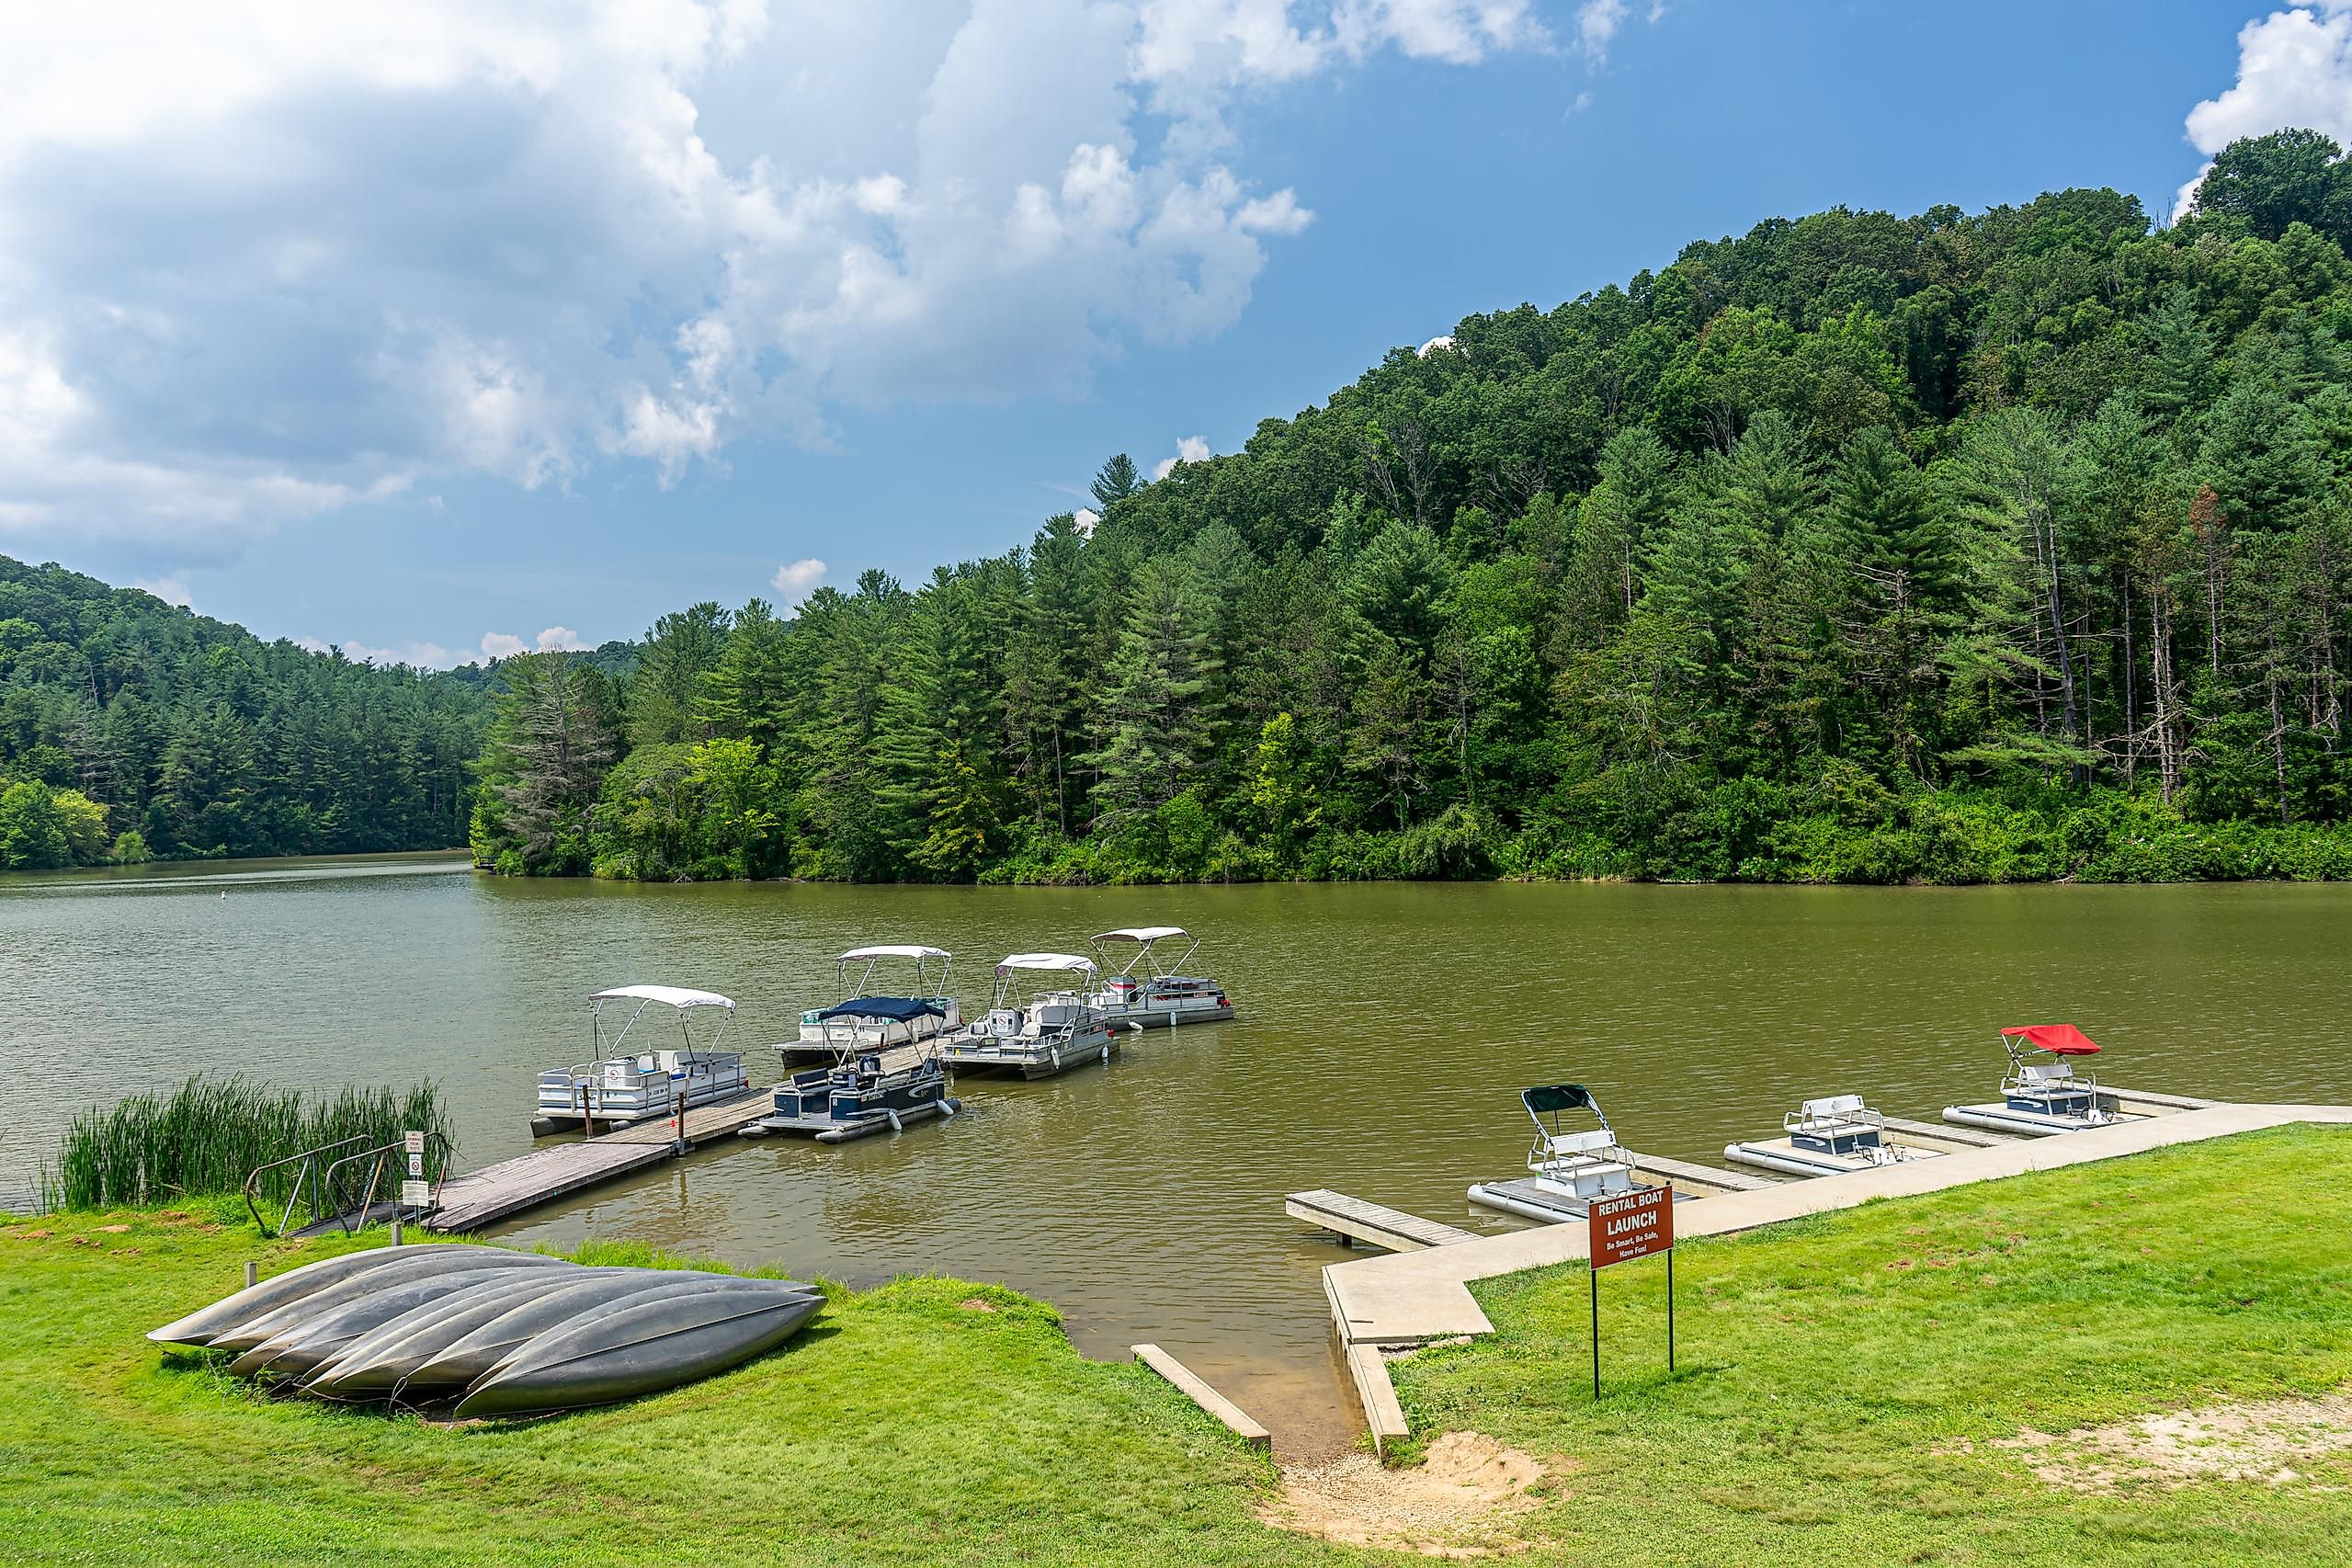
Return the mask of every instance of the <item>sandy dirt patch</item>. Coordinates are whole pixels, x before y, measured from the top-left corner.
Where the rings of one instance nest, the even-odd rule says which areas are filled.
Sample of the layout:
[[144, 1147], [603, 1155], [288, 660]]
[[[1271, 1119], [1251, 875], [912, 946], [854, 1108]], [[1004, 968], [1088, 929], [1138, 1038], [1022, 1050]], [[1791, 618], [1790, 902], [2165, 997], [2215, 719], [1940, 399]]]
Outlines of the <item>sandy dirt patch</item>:
[[[1547, 1465], [1483, 1434], [1456, 1431], [1434, 1438], [1420, 1467], [1389, 1470], [1369, 1454], [1352, 1453], [1325, 1463], [1284, 1468], [1284, 1492], [1258, 1510], [1263, 1522], [1346, 1545], [1384, 1549], [1444, 1558], [1475, 1558], [1524, 1550], [1528, 1543], [1506, 1534], [1511, 1520], [1540, 1506], [1545, 1498], [1533, 1489], [1547, 1474]], [[1554, 1459], [1548, 1469], [1555, 1474], [1572, 1467], [1573, 1461]]]
[[2255, 1481], [2278, 1486], [2317, 1479], [2315, 1471], [2332, 1471], [2325, 1479], [2337, 1484], [2346, 1480], [2346, 1456], [2352, 1456], [2352, 1390], [2341, 1390], [2318, 1398], [2247, 1402], [2146, 1416], [2056, 1435], [2029, 1430], [1993, 1446], [2022, 1452], [2037, 1475], [2051, 1485], [2085, 1493], [2107, 1493], [2128, 1485], [2154, 1485], [2170, 1489], [2207, 1481]]

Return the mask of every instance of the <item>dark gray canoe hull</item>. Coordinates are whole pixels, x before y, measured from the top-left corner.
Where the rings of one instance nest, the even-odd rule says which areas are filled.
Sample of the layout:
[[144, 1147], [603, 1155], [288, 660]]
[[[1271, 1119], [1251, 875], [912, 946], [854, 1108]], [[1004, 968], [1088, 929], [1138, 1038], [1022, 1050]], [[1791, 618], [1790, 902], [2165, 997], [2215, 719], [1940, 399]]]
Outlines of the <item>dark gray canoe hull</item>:
[[455, 1269], [410, 1278], [296, 1323], [230, 1364], [232, 1374], [304, 1375], [374, 1328], [421, 1307], [430, 1307], [518, 1273], [537, 1272], [495, 1267]]
[[147, 1334], [146, 1338], [156, 1344], [203, 1347], [219, 1335], [307, 1295], [340, 1283], [355, 1276], [401, 1257], [468, 1249], [466, 1244], [430, 1244], [415, 1247], [369, 1249], [304, 1264], [264, 1280]]
[[349, 1345], [314, 1370], [303, 1392], [328, 1398], [362, 1399], [388, 1397], [403, 1379], [471, 1332], [554, 1289], [585, 1279], [640, 1272], [622, 1268], [593, 1268], [546, 1276], [535, 1271], [467, 1290], [457, 1298], [426, 1304], [397, 1317]]
[[569, 1267], [559, 1259], [493, 1247], [455, 1245], [448, 1249], [386, 1249], [396, 1254], [414, 1253], [423, 1256], [390, 1256], [382, 1264], [236, 1324], [208, 1341], [210, 1347], [245, 1352], [301, 1323], [405, 1280], [472, 1267]]
[[410, 1373], [405, 1392], [422, 1395], [440, 1392], [454, 1393], [495, 1370], [535, 1338], [582, 1318], [598, 1315], [637, 1297], [652, 1294], [689, 1294], [710, 1290], [739, 1289], [749, 1282], [735, 1278], [688, 1271], [636, 1271], [623, 1277], [570, 1283], [536, 1301], [524, 1303], [460, 1339]]
[[650, 1300], [540, 1339], [506, 1367], [476, 1384], [454, 1412], [459, 1419], [541, 1413], [615, 1403], [667, 1389], [738, 1366], [784, 1343], [824, 1306], [823, 1297], [811, 1291], [712, 1292]]

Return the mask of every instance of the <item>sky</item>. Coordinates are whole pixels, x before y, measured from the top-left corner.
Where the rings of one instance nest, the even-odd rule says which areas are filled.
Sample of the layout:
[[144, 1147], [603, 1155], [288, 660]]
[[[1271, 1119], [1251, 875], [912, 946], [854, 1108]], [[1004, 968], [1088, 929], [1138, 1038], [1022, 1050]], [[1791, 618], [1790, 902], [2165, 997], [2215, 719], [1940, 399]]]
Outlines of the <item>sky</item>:
[[1150, 471], [1238, 448], [1262, 418], [1289, 416], [1471, 312], [1559, 301], [1670, 262], [1682, 244], [1839, 204], [1908, 214], [1945, 201], [1973, 210], [2071, 186], [2114, 186], [2166, 221], [2210, 153], [2236, 136], [2310, 124], [2352, 145], [2352, 0], [2306, 4], [1470, 0], [594, 0], [568, 6], [415, 0], [391, 6], [93, 2], [16, 6], [0, 62], [0, 551], [136, 585], [267, 636], [431, 665], [640, 635], [656, 616], [697, 600], [792, 602], [877, 566], [915, 585], [935, 565], [1020, 546], [1119, 450]]

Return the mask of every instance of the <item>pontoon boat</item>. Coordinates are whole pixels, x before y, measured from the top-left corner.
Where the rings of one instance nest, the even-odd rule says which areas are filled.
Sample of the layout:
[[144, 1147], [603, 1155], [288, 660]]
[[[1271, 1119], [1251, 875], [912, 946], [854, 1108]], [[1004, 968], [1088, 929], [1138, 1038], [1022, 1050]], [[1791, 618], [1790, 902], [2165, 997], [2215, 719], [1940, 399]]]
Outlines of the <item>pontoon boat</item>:
[[[839, 955], [835, 961], [842, 1003], [898, 1000], [929, 1004], [903, 1018], [875, 1015], [861, 1024], [859, 1044], [879, 1049], [915, 1042], [955, 1030], [961, 1023], [959, 1005], [947, 990], [951, 956], [945, 949], [917, 944], [889, 944], [856, 948]], [[809, 1010], [801, 1015], [799, 1040], [778, 1047], [787, 1057], [832, 1059], [839, 1057], [839, 1007]], [[899, 992], [881, 993], [875, 990], [876, 972], [886, 960], [913, 960], [913, 983]]]
[[[1176, 973], [1197, 952], [1199, 941], [1179, 926], [1147, 926], [1101, 932], [1093, 938], [1108, 970], [1111, 957], [1104, 944], [1131, 945], [1135, 949], [1090, 998], [1114, 1028], [1131, 1024], [1146, 1028], [1172, 1027], [1176, 1024], [1232, 1019], [1234, 1013], [1224, 987], [1215, 981]], [[1190, 943], [1173, 967], [1163, 969], [1153, 951], [1155, 943], [1177, 939]]]
[[[820, 1142], [837, 1143], [959, 1110], [937, 1032], [943, 1013], [940, 1004], [923, 999], [864, 996], [803, 1016], [802, 1047], [811, 1027], [825, 1031], [836, 1061], [831, 1065], [795, 1072], [774, 1090], [774, 1113], [741, 1130], [745, 1138], [778, 1133], [812, 1135]], [[903, 1043], [875, 1043], [893, 1037]]]
[[[1490, 1208], [1549, 1222], [1583, 1221], [1592, 1201], [1659, 1185], [1639, 1179], [1630, 1156], [1620, 1145], [1592, 1094], [1582, 1085], [1569, 1084], [1528, 1088], [1519, 1096], [1537, 1131], [1528, 1159], [1528, 1177], [1471, 1186], [1467, 1192], [1471, 1200]], [[1574, 1132], [1562, 1130], [1565, 1113], [1587, 1110], [1598, 1123], [1597, 1130]]]
[[1938, 1155], [1946, 1151], [1889, 1139], [1883, 1115], [1867, 1106], [1862, 1096], [1849, 1094], [1809, 1100], [1784, 1117], [1784, 1136], [1776, 1140], [1731, 1143], [1724, 1148], [1725, 1158], [1733, 1162], [1801, 1176], [1840, 1174]]
[[[2010, 1066], [2002, 1085], [2003, 1101], [1996, 1103], [1946, 1107], [1941, 1115], [1946, 1121], [2031, 1136], [2051, 1135], [2111, 1124], [2118, 1119], [2114, 1106], [2100, 1096], [2095, 1074], [2075, 1073], [2073, 1060], [2096, 1054], [2101, 1048], [2071, 1024], [2015, 1026], [2000, 1031]], [[2043, 1053], [2043, 1061], [2028, 1061], [2028, 1051]]]
[[[1012, 1068], [1031, 1079], [1048, 1076], [1085, 1062], [1108, 1061], [1118, 1049], [1117, 1037], [1092, 998], [1098, 970], [1093, 959], [1066, 954], [1028, 953], [1010, 955], [995, 966], [996, 983], [989, 1014], [945, 1040], [943, 1052], [949, 1064], [958, 1072]], [[1059, 977], [1060, 984], [1050, 979], [1023, 987], [1023, 975]]]
[[[688, 1108], [726, 1100], [750, 1091], [742, 1052], [716, 1050], [733, 1020], [734, 1003], [717, 993], [661, 985], [631, 985], [601, 992], [591, 997], [592, 1060], [540, 1074], [534, 1137], [588, 1124], [591, 1130], [670, 1116], [680, 1095]], [[631, 1044], [631, 1034], [649, 1008], [658, 1004], [674, 1010], [681, 1033], [678, 1050]], [[706, 1041], [697, 1044], [690, 1018], [700, 1008], [722, 1008], [722, 1021]], [[607, 1039], [612, 1017], [623, 1014], [626, 1020]]]

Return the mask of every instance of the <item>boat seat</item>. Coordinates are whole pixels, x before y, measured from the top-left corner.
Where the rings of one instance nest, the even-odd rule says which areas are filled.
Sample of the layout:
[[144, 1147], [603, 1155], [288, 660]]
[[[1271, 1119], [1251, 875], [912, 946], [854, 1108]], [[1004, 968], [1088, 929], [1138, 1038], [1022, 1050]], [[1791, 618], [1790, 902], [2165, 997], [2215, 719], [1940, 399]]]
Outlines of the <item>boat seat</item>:
[[1801, 1102], [1801, 1116], [1807, 1121], [1846, 1119], [1866, 1109], [1863, 1096], [1857, 1094], [1846, 1094]]
[[2047, 1064], [2024, 1063], [2019, 1068], [2020, 1083], [2026, 1085], [2072, 1085], [2075, 1075], [2070, 1063], [2061, 1061]]
[[1544, 1152], [1548, 1156], [1596, 1154], [1614, 1146], [1614, 1136], [1606, 1130], [1547, 1135], [1544, 1141]]

